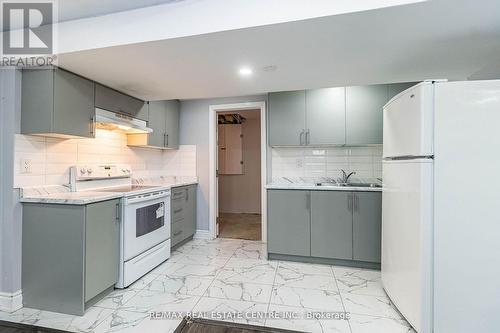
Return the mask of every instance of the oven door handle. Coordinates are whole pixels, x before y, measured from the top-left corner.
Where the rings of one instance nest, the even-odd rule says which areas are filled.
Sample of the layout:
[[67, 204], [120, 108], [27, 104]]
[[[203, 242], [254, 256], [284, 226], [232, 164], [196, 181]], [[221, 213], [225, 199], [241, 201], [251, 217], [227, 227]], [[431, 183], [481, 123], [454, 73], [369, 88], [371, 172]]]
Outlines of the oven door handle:
[[170, 193], [166, 191], [159, 191], [161, 192], [156, 192], [145, 194], [135, 196], [127, 198], [124, 199], [124, 203], [125, 205], [138, 203], [150, 201], [155, 200], [161, 198], [167, 198], [167, 200], [170, 196]]

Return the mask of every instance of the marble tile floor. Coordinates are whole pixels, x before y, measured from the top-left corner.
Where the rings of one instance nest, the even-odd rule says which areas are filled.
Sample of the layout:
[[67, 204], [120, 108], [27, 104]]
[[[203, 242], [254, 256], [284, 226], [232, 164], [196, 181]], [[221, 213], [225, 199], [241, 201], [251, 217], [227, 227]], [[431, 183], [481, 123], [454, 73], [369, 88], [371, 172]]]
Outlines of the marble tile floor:
[[[151, 312], [160, 313], [167, 311], [183, 312], [251, 313], [256, 315], [249, 316], [233, 315], [226, 318], [209, 318], [308, 332], [369, 333], [414, 333], [414, 331], [393, 306], [382, 288], [379, 271], [334, 266], [277, 261], [267, 261], [266, 256], [266, 245], [262, 242], [218, 238], [214, 240], [203, 240], [195, 239], [174, 251], [170, 259], [124, 290], [117, 290], [91, 308], [81, 317], [23, 308], [13, 313], [0, 312], [0, 320], [10, 321], [75, 332], [159, 332], [164, 333], [173, 332], [181, 320], [177, 319], [151, 318]], [[349, 314], [349, 319], [304, 318], [304, 313], [324, 314], [334, 312]], [[261, 313], [287, 314], [287, 318], [264, 318]]]

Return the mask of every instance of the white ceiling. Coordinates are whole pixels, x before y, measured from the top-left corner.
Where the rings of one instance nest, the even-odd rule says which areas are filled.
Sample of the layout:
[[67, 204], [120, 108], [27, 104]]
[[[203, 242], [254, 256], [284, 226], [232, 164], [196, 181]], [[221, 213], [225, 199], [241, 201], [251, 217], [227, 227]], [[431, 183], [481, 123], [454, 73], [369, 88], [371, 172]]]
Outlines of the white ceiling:
[[78, 19], [99, 16], [124, 11], [140, 8], [162, 4], [184, 1], [185, 0], [58, 0], [58, 21], [63, 22]]
[[[257, 94], [274, 91], [349, 85], [423, 80], [431, 78], [465, 79], [474, 74], [480, 78], [491, 72], [488, 68], [497, 65], [500, 52], [500, 1], [496, 0], [433, 0], [428, 2], [272, 25], [159, 41], [64, 54], [58, 56], [60, 66], [138, 97], [151, 100], [176, 98], [185, 99]], [[242, 64], [254, 68], [254, 76], [244, 79], [238, 76], [237, 71]], [[277, 65], [277, 71], [267, 72], [262, 68], [269, 65]]]

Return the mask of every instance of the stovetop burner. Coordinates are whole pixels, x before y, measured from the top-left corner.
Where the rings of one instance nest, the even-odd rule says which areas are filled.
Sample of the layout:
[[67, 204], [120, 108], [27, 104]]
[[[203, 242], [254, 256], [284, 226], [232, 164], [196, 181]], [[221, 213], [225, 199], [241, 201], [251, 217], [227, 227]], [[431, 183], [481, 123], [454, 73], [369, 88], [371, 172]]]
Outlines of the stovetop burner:
[[100, 189], [96, 189], [96, 191], [103, 192], [130, 192], [143, 190], [150, 189], [158, 188], [158, 186], [137, 185], [126, 185], [124, 186], [119, 186], [104, 188]]

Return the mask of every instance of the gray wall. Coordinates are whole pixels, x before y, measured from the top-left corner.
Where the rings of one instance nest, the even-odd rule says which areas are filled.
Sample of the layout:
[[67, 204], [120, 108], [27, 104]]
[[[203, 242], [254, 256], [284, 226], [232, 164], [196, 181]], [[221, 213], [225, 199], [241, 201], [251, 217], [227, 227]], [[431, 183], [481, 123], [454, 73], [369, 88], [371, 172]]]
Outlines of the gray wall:
[[14, 133], [18, 133], [20, 128], [20, 107], [21, 75], [18, 70], [1, 68], [0, 71], [0, 95], [1, 99], [0, 110], [0, 270], [1, 274], [0, 283], [0, 292], [11, 293], [21, 289], [21, 252], [22, 230], [22, 213], [21, 206], [18, 201], [18, 192], [13, 190]]
[[249, 102], [267, 101], [267, 95], [248, 96], [223, 98], [192, 100], [181, 101], [180, 124], [180, 144], [197, 145], [197, 175], [199, 178], [199, 182], [197, 198], [197, 230], [208, 230], [209, 226], [209, 128], [209, 106], [212, 105]]

